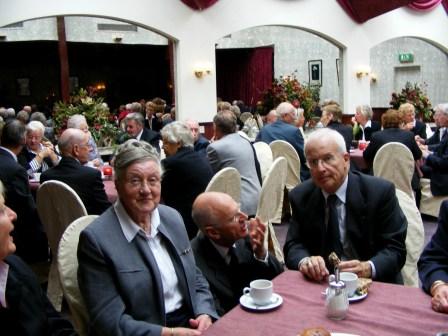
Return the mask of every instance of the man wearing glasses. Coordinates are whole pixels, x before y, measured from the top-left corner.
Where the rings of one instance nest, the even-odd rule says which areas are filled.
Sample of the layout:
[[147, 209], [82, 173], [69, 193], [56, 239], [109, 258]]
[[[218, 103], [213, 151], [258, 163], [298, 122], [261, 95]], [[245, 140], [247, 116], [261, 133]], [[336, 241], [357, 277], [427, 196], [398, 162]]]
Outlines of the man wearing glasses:
[[269, 254], [263, 245], [267, 226], [257, 218], [249, 221], [247, 215], [241, 211], [238, 204], [227, 194], [216, 192], [206, 192], [199, 195], [194, 202], [192, 214], [193, 219], [200, 229], [200, 233], [192, 241], [191, 245], [195, 255], [196, 263], [209, 283], [214, 299], [217, 312], [221, 316], [234, 307], [238, 303], [244, 287], [248, 286], [251, 281], [257, 279], [271, 279], [283, 271], [283, 267], [274, 256]]
[[111, 205], [107, 197], [102, 180], [100, 171], [90, 167], [82, 166], [88, 161], [90, 148], [89, 141], [89, 134], [78, 129], [70, 128], [63, 132], [58, 142], [58, 146], [62, 157], [58, 165], [41, 174], [40, 183], [50, 180], [57, 180], [65, 183], [74, 189], [83, 202], [89, 215], [100, 215]]
[[349, 172], [350, 157], [346, 150], [344, 138], [336, 131], [329, 129], [322, 129], [311, 134], [305, 146], [305, 153], [311, 174], [311, 179], [294, 188], [289, 195], [292, 211], [292, 215], [284, 249], [287, 268], [298, 270], [312, 280], [322, 281], [327, 278], [330, 268], [328, 257], [331, 252], [335, 252], [342, 261], [339, 265], [340, 271], [355, 272], [359, 277], [370, 278], [379, 281], [395, 283], [403, 283], [400, 271], [405, 262], [406, 256], [405, 242], [407, 226], [407, 221], [400, 208], [395, 193], [395, 188], [389, 181], [355, 172]]

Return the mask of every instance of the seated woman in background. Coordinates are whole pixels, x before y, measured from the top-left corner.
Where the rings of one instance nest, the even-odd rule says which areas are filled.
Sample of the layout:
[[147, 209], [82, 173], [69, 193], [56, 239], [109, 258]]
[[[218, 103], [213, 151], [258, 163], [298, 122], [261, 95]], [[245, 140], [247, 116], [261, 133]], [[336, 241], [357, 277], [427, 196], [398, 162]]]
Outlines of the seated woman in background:
[[165, 204], [174, 208], [180, 212], [184, 222], [190, 239], [196, 236], [198, 229], [191, 216], [192, 210], [192, 205], [197, 196], [205, 190], [209, 182], [213, 176], [213, 172], [208, 160], [205, 156], [195, 151], [193, 146], [194, 140], [193, 135], [188, 126], [184, 123], [176, 121], [167, 125], [161, 130], [161, 134], [163, 142], [163, 148], [167, 157], [162, 162], [163, 171], [162, 184], [162, 199]]
[[51, 142], [44, 138], [45, 126], [39, 121], [31, 121], [26, 126], [26, 144], [17, 157], [18, 162], [26, 169], [29, 176], [33, 178], [35, 173], [41, 173], [58, 164], [60, 157], [55, 152], [53, 144]]
[[84, 116], [79, 114], [75, 114], [70, 117], [67, 122], [67, 128], [74, 128], [82, 130], [84, 132], [89, 134], [89, 140], [88, 144], [90, 147], [89, 156], [87, 165], [94, 167], [100, 167], [103, 163], [94, 139], [89, 131], [88, 125], [86, 120]]
[[354, 140], [370, 141], [373, 133], [381, 130], [381, 123], [372, 120], [373, 113], [372, 108], [368, 105], [361, 105], [356, 107], [356, 110], [354, 118], [356, 123], [354, 129]]
[[[80, 290], [85, 302], [90, 324], [89, 329], [91, 335], [159, 335], [163, 336], [182, 335], [199, 335], [211, 325], [212, 321], [217, 315], [207, 282], [196, 265], [190, 243], [181, 217], [178, 212], [167, 206], [159, 204], [161, 189], [161, 167], [157, 151], [148, 143], [131, 139], [119, 147], [114, 161], [115, 183], [118, 195], [118, 201], [82, 231], [80, 235], [77, 255], [79, 263], [78, 276]], [[178, 189], [179, 194], [185, 190]]]

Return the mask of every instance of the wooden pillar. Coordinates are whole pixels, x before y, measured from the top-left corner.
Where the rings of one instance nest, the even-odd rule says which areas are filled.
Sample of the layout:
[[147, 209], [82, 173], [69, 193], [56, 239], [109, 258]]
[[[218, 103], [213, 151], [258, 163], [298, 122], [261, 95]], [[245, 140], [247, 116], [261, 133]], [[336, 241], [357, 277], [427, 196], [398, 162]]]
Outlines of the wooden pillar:
[[60, 86], [61, 98], [63, 102], [68, 102], [70, 97], [69, 86], [69, 67], [67, 47], [66, 39], [65, 24], [65, 20], [63, 16], [58, 16], [57, 19], [58, 44], [59, 57], [60, 63]]

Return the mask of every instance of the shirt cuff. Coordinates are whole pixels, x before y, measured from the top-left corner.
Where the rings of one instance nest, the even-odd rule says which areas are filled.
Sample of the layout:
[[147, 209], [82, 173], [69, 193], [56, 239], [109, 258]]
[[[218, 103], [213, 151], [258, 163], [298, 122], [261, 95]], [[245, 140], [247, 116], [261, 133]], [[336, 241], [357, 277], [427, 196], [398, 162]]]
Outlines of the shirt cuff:
[[371, 278], [374, 279], [376, 278], [376, 270], [375, 266], [373, 262], [369, 260], [368, 262], [371, 266]]
[[262, 259], [258, 258], [255, 254], [255, 252], [253, 255], [256, 260], [264, 263], [267, 265], [268, 263], [268, 258], [269, 254], [267, 250], [266, 253], [266, 254], [264, 258]]

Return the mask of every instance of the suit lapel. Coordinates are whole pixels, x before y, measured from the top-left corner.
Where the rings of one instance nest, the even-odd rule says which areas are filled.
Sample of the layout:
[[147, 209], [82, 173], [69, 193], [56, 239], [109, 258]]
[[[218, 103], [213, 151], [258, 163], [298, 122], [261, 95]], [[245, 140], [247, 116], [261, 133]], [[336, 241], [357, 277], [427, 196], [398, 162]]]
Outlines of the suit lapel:
[[346, 198], [346, 234], [350, 242], [351, 241], [357, 241], [357, 239], [361, 239], [363, 235], [362, 229], [364, 229], [365, 218], [367, 211], [367, 205], [363, 196], [360, 189], [360, 184], [357, 175], [349, 173], [348, 183], [347, 187]]
[[[315, 242], [319, 248], [318, 250], [321, 254], [325, 249], [325, 237], [326, 233], [325, 216], [325, 208], [326, 210], [325, 200], [323, 195], [321, 189], [316, 187], [312, 192], [309, 198], [305, 208], [302, 214], [308, 214], [312, 217], [305, 221], [308, 222], [307, 229], [310, 237], [316, 237], [314, 238], [320, 240]], [[322, 209], [322, 211], [315, 211], [315, 209]]]

